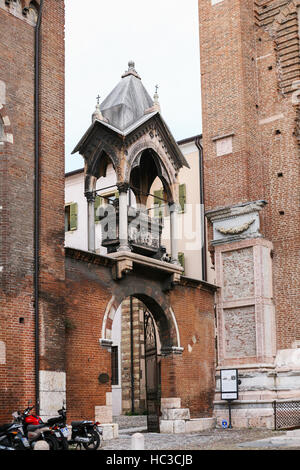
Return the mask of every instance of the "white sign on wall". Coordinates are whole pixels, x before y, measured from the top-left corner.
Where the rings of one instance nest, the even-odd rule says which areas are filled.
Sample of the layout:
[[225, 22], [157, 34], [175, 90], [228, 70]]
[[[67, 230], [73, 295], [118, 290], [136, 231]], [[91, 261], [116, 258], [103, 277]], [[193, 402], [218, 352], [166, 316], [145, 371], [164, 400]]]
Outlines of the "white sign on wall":
[[220, 371], [221, 391], [221, 399], [224, 400], [237, 400], [238, 398], [238, 370], [236, 369], [225, 369]]

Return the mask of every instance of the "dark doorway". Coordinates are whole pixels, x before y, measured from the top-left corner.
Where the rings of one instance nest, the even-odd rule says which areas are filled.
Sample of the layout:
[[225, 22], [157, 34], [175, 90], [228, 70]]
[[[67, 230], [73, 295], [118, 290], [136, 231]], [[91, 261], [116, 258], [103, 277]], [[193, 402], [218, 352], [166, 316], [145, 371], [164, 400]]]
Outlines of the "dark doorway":
[[145, 347], [145, 364], [146, 386], [147, 425], [148, 432], [160, 432], [159, 420], [160, 416], [161, 389], [160, 370], [157, 351], [157, 335], [155, 323], [153, 317], [149, 311], [145, 309], [144, 314], [144, 325]]

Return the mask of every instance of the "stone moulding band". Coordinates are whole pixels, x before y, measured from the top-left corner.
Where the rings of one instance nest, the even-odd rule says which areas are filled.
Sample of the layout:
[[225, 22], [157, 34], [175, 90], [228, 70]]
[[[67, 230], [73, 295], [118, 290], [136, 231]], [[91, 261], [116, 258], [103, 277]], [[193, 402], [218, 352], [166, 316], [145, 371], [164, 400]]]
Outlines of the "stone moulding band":
[[99, 339], [100, 346], [106, 349], [112, 348], [110, 347], [113, 345], [113, 341], [111, 340], [109, 340], [104, 338], [100, 338], [102, 339]]
[[172, 354], [181, 355], [183, 353], [184, 349], [183, 347], [179, 347], [172, 346], [168, 347], [165, 347], [161, 349], [161, 355], [163, 356], [167, 356]]

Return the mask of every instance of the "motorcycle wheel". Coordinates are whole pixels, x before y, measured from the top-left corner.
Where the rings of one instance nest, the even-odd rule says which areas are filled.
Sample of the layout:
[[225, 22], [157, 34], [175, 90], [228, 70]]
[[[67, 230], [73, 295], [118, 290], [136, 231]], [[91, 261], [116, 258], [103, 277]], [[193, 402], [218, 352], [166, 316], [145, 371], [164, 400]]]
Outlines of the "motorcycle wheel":
[[44, 440], [48, 443], [50, 452], [51, 451], [54, 451], [59, 450], [59, 445], [57, 440], [54, 436], [50, 435], [45, 435], [44, 438]]
[[59, 441], [59, 450], [68, 450], [69, 448], [69, 444], [67, 439], [65, 438], [64, 438]]
[[83, 447], [87, 450], [96, 450], [99, 448], [100, 444], [100, 436], [97, 431], [92, 431], [88, 433], [88, 437], [90, 438], [90, 442], [88, 443], [83, 443]]

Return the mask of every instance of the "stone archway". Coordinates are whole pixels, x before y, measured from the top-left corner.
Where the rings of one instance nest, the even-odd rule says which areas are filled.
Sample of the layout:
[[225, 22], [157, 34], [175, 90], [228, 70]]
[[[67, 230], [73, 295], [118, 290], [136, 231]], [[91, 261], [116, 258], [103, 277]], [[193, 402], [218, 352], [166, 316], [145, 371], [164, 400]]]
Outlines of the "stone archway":
[[[123, 300], [128, 297], [133, 297], [141, 301], [151, 312], [158, 326], [161, 346], [162, 351], [167, 355], [173, 351], [182, 352], [183, 348], [181, 347], [179, 330], [176, 318], [173, 309], [166, 302], [160, 303], [158, 301], [155, 297], [155, 293], [152, 291], [153, 297], [149, 296], [149, 288], [148, 293], [136, 291], [133, 285], [131, 291], [126, 297], [120, 299], [119, 295], [113, 295], [110, 299], [105, 310], [101, 327], [101, 333], [100, 344], [104, 347], [109, 346], [111, 338], [111, 328], [117, 311]], [[144, 289], [146, 292], [147, 288]]]
[[[214, 388], [214, 288], [200, 281], [177, 280], [175, 285], [170, 279], [169, 264], [160, 262], [152, 265], [132, 263], [131, 270], [126, 270], [121, 277], [114, 277], [115, 268], [119, 258], [98, 255], [73, 249], [66, 249], [66, 303], [65, 314], [68, 325], [73, 326], [66, 335], [67, 405], [69, 412], [69, 419], [96, 419], [105, 423], [112, 423], [111, 350], [111, 335], [113, 323], [117, 309], [124, 299], [134, 296], [149, 309], [158, 325], [158, 330], [161, 343], [161, 397], [165, 407], [189, 409], [192, 417], [211, 417]], [[174, 426], [171, 415], [167, 414], [167, 426]], [[182, 411], [177, 412], [182, 415]]]
[[[174, 351], [182, 353], [179, 330], [175, 315], [171, 307], [166, 304], [161, 306], [155, 299], [144, 292], [138, 293], [133, 289], [134, 294], [122, 300], [120, 304], [117, 296], [112, 296], [108, 303], [105, 311], [101, 330], [102, 334], [100, 345], [111, 352], [112, 370], [112, 383], [111, 398], [112, 414], [117, 421], [120, 414], [147, 414], [148, 431], [157, 432], [159, 428], [161, 405], [161, 363], [166, 355], [171, 355]], [[148, 347], [152, 337], [156, 347]]]

